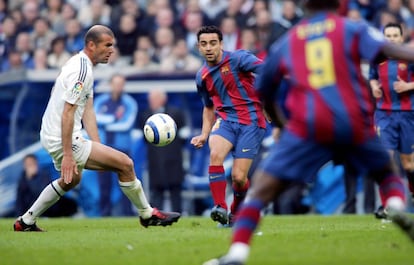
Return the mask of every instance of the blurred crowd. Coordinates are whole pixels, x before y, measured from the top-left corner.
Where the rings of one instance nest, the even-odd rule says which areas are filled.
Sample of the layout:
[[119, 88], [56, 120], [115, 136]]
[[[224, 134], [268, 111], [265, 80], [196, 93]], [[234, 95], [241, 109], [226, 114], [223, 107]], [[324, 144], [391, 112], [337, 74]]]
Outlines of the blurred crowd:
[[[112, 28], [115, 33], [117, 41], [116, 52], [108, 66], [122, 67], [125, 74], [136, 74], [148, 72], [174, 73], [179, 72], [196, 72], [202, 63], [196, 47], [197, 40], [196, 33], [200, 26], [209, 24], [219, 26], [224, 35], [225, 50], [245, 49], [252, 50], [259, 58], [264, 58], [270, 45], [299, 20], [304, 15], [301, 7], [304, 0], [129, 0], [0, 0], [0, 72], [27, 69], [58, 69], [70, 56], [83, 48], [83, 34], [92, 24], [103, 24]], [[400, 22], [404, 25], [406, 41], [410, 43], [414, 30], [414, 0], [344, 0], [340, 11], [343, 15], [358, 19], [365, 19], [379, 28], [391, 21]]]

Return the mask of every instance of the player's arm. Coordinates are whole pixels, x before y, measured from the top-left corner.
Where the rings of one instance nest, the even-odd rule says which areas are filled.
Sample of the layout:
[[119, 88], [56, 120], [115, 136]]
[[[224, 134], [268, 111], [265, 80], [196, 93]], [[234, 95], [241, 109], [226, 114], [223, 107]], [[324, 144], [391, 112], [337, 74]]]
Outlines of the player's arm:
[[378, 70], [377, 65], [370, 64], [369, 71], [369, 82], [371, 89], [373, 97], [379, 99], [377, 98], [381, 98], [383, 96], [381, 84], [379, 80]]
[[65, 101], [65, 103], [62, 115], [62, 122], [61, 126], [62, 128], [62, 139], [63, 155], [61, 167], [61, 177], [63, 178], [64, 182], [68, 184], [72, 182], [73, 173], [78, 174], [76, 163], [73, 158], [72, 143], [72, 137], [74, 125], [74, 120], [75, 112], [77, 108], [77, 104], [71, 104]]
[[93, 106], [93, 99], [94, 98], [90, 97], [87, 102], [85, 106], [85, 109], [83, 114], [82, 121], [84, 127], [88, 135], [91, 140], [96, 142], [100, 142], [96, 118], [96, 115]]
[[207, 140], [213, 126], [215, 119], [215, 115], [214, 106], [208, 107], [206, 105], [203, 109], [202, 122], [202, 127], [201, 134], [192, 138], [191, 140], [191, 144], [195, 146], [196, 148], [200, 148], [204, 145]]
[[397, 77], [397, 82], [396, 80], [393, 84], [394, 90], [398, 93], [402, 93], [407, 91], [414, 90], [414, 82], [407, 82], [402, 79], [398, 76]]

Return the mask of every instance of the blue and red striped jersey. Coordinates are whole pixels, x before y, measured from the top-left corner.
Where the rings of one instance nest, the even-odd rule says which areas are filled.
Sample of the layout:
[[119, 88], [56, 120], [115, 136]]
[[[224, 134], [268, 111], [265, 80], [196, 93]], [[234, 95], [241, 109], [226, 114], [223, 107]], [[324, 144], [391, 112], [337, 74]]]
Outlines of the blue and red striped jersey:
[[401, 93], [397, 93], [394, 89], [393, 83], [399, 80], [397, 79], [398, 75], [401, 79], [407, 82], [414, 82], [414, 64], [409, 63], [402, 61], [393, 60], [389, 59], [378, 64], [371, 64], [369, 74], [369, 80], [374, 79], [379, 81], [382, 87], [383, 94], [382, 98], [377, 99], [377, 109], [392, 111], [410, 111], [414, 110], [414, 91], [412, 90], [405, 92]]
[[259, 75], [257, 87], [262, 98], [274, 98], [283, 77], [288, 77], [289, 85], [286, 102], [286, 106], [290, 115], [285, 128], [300, 137], [320, 142], [333, 143], [359, 143], [374, 135], [373, 120], [374, 103], [366, 81], [361, 72], [360, 65], [362, 60], [371, 61], [376, 58], [385, 42], [383, 34], [363, 21], [352, 21], [331, 12], [320, 12], [316, 16], [302, 20], [278, 41], [273, 44], [263, 67], [263, 72]]
[[203, 105], [209, 107], [214, 106], [217, 115], [225, 120], [247, 125], [255, 124], [262, 128], [266, 128], [266, 122], [261, 103], [254, 85], [255, 81], [255, 77], [254, 73], [259, 73], [264, 62], [248, 51], [244, 50], [238, 50], [234, 52], [223, 51], [223, 56], [220, 63], [210, 67], [205, 61], [201, 69], [197, 72], [196, 81], [197, 91], [202, 99]]

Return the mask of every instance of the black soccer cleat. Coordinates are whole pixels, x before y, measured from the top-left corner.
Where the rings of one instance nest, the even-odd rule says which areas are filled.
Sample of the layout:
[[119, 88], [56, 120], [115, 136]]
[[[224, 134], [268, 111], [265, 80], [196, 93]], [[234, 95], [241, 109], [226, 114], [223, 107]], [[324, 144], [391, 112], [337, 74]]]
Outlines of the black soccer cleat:
[[388, 215], [386, 209], [382, 206], [380, 206], [375, 212], [374, 214], [377, 219], [388, 219]]
[[210, 216], [212, 220], [218, 222], [223, 225], [228, 225], [228, 219], [227, 210], [223, 208], [219, 205], [215, 205], [211, 211]]
[[229, 213], [228, 218], [228, 225], [229, 227], [233, 227], [236, 220], [236, 215], [232, 213]]
[[402, 229], [402, 231], [406, 233], [413, 242], [414, 240], [414, 219], [410, 218], [407, 214], [400, 212], [393, 214], [390, 216], [392, 221]]
[[19, 232], [44, 232], [44, 230], [43, 230], [36, 225], [36, 223], [32, 224], [33, 225], [28, 225], [24, 223], [21, 217], [19, 217], [15, 222], [13, 226], [14, 230], [14, 231]]
[[156, 208], [153, 208], [152, 216], [150, 218], [144, 219], [140, 216], [140, 221], [141, 225], [147, 228], [149, 226], [165, 226], [172, 225], [173, 223], [178, 221], [178, 220], [181, 216], [181, 214], [177, 212], [167, 212], [161, 211]]

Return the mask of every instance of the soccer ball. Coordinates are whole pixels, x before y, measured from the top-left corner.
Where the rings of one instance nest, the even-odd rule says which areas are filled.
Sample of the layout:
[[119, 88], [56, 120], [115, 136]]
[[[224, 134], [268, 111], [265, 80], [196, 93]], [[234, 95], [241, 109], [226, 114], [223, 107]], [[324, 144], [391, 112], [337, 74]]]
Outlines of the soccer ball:
[[157, 113], [149, 117], [146, 121], [143, 129], [145, 138], [148, 142], [155, 146], [165, 146], [171, 143], [175, 139], [176, 135], [177, 127], [175, 121], [168, 114], [162, 113]]

